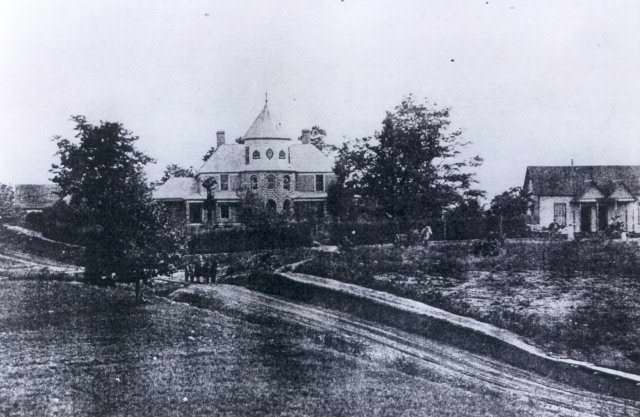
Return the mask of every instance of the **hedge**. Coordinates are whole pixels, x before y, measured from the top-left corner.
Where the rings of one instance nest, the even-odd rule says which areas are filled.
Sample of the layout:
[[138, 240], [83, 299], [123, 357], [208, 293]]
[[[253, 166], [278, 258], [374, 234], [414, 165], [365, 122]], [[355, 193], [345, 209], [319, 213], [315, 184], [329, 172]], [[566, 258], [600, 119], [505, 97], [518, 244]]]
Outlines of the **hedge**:
[[191, 253], [209, 253], [232, 252], [256, 250], [311, 246], [312, 242], [312, 226], [307, 224], [292, 224], [290, 225], [260, 229], [222, 229], [209, 231], [192, 237], [189, 242], [189, 249]]

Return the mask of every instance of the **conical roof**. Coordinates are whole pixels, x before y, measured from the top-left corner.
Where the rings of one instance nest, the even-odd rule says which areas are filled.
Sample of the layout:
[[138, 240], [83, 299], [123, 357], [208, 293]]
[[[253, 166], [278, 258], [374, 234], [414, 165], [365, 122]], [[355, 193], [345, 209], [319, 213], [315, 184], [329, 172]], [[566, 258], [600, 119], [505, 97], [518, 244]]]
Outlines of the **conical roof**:
[[279, 125], [273, 122], [268, 106], [268, 101], [266, 100], [263, 108], [242, 138], [243, 140], [254, 139], [278, 139], [289, 140], [281, 130]]

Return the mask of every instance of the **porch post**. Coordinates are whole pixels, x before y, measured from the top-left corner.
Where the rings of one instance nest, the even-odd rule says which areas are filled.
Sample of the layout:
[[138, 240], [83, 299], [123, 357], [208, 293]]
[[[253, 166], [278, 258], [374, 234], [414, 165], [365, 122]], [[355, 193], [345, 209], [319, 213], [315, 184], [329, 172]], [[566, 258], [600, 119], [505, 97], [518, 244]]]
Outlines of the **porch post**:
[[596, 211], [595, 222], [596, 228], [595, 232], [599, 231], [599, 204], [597, 200], [596, 201]]

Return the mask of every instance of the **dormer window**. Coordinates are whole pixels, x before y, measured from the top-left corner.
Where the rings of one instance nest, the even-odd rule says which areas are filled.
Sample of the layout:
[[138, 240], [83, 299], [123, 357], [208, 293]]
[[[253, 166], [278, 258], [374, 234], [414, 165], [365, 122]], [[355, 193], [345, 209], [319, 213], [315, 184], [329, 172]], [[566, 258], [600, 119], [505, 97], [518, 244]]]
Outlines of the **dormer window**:
[[286, 159], [286, 154], [284, 150], [281, 150], [279, 153], [279, 159]]
[[266, 152], [266, 155], [268, 159], [272, 159], [274, 155], [274, 154], [273, 150], [269, 148]]
[[252, 155], [252, 158], [255, 159], [259, 159], [261, 158], [260, 153], [259, 151], [255, 150]]

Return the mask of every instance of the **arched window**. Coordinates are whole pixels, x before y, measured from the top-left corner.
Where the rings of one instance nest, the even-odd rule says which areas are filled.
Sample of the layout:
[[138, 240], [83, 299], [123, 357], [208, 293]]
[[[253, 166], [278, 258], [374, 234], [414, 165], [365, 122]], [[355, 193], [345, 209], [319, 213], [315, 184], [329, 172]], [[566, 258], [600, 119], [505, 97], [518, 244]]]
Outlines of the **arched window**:
[[274, 155], [274, 153], [272, 149], [270, 148], [266, 151], [266, 155], [268, 159], [272, 159]]
[[277, 208], [276, 202], [274, 200], [270, 199], [267, 202], [267, 208], [269, 212], [275, 213]]
[[281, 150], [279, 153], [279, 159], [286, 159], [286, 154], [284, 150]]
[[260, 159], [260, 152], [257, 150], [255, 150], [252, 155], [252, 158], [255, 159]]
[[275, 175], [271, 174], [270, 173], [267, 177], [267, 188], [270, 189], [275, 189], [276, 185], [276, 179]]
[[258, 187], [258, 178], [256, 175], [252, 175], [250, 178], [251, 189], [256, 190]]
[[285, 200], [283, 203], [283, 210], [286, 214], [290, 214], [291, 208], [291, 201], [289, 200]]
[[290, 176], [288, 175], [284, 175], [283, 180], [283, 189], [286, 190], [290, 190]]

